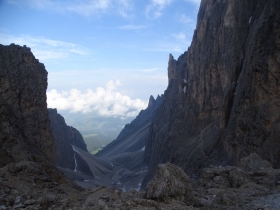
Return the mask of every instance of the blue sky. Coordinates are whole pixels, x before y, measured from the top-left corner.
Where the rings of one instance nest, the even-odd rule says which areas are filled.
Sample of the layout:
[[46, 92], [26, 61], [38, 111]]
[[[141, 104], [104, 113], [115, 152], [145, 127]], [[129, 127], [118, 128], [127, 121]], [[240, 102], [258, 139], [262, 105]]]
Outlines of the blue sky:
[[167, 86], [167, 67], [169, 52], [176, 58], [186, 50], [190, 44], [195, 26], [200, 0], [64, 0], [0, 0], [0, 43], [5, 45], [13, 43], [30, 47], [35, 56], [44, 64], [49, 73], [48, 90], [48, 106], [80, 113], [96, 112], [102, 116], [116, 116], [121, 117], [134, 116], [142, 109], [146, 107], [150, 95], [162, 94]]

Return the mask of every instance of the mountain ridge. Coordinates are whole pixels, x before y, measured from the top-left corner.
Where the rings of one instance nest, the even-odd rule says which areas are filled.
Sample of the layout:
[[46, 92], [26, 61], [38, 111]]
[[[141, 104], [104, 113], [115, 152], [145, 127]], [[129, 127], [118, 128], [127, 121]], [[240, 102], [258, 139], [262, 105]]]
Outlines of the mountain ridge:
[[68, 126], [65, 122], [64, 118], [57, 112], [57, 109], [53, 109], [49, 108], [48, 113], [50, 121], [50, 126], [54, 137], [56, 148], [55, 158], [55, 162], [56, 166], [67, 169], [72, 170], [79, 170], [79, 171], [89, 175], [92, 175], [88, 165], [83, 159], [79, 157], [79, 154], [76, 154], [73, 148], [75, 146], [87, 152], [88, 152], [86, 145], [82, 136], [80, 132], [76, 129], [71, 126]]
[[144, 181], [143, 188], [155, 173], [156, 168], [159, 163], [171, 162], [181, 167], [188, 175], [195, 177], [199, 176], [203, 168], [212, 165], [235, 165], [244, 157], [254, 152], [272, 163], [274, 167], [280, 167], [278, 158], [280, 154], [279, 143], [280, 138], [279, 87], [280, 76], [279, 63], [279, 54], [280, 44], [279, 40], [280, 10], [279, 5], [275, 0], [252, 2], [254, 1], [228, 1], [202, 0], [198, 15], [197, 25], [191, 45], [186, 52], [179, 57], [177, 61], [170, 55], [168, 65], [168, 75], [169, 81], [162, 105], [157, 112], [151, 126], [144, 157], [144, 162], [148, 164], [149, 172]]

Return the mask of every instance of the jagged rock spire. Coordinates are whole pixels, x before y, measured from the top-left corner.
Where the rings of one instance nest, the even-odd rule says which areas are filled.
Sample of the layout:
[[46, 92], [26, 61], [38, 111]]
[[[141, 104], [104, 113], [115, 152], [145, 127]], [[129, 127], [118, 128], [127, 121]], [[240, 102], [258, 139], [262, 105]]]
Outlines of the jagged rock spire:
[[155, 102], [156, 101], [152, 95], [151, 95], [149, 99], [148, 107], [154, 106], [153, 105]]

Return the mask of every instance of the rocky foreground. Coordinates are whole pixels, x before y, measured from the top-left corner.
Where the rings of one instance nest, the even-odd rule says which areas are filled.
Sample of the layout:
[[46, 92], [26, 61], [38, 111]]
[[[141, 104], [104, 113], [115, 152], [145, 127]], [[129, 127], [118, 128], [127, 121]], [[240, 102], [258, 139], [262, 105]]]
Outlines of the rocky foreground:
[[45, 172], [39, 164], [31, 161], [21, 161], [17, 163], [11, 163], [0, 169], [0, 209], [91, 209], [110, 209], [114, 210], [135, 209], [242, 209], [260, 209], [265, 210], [280, 209], [280, 169], [273, 169], [269, 162], [262, 160], [256, 153], [242, 159], [240, 167], [230, 166], [214, 166], [204, 169], [201, 179], [197, 180], [190, 179], [180, 168], [170, 163], [159, 165], [155, 176], [148, 185], [147, 190], [138, 192], [134, 190], [127, 192], [123, 192], [117, 189], [101, 187], [92, 188], [85, 190], [68, 181], [59, 173], [56, 178], [60, 181], [57, 182]]

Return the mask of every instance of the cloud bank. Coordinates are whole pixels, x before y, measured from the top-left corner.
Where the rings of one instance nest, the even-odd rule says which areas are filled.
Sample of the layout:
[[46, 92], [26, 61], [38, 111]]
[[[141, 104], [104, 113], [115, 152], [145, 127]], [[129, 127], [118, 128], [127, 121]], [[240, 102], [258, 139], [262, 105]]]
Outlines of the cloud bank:
[[78, 112], [86, 113], [91, 112], [96, 112], [98, 115], [108, 117], [133, 117], [137, 116], [139, 112], [147, 107], [148, 102], [138, 99], [131, 99], [129, 96], [123, 95], [119, 92], [116, 91], [117, 87], [121, 85], [120, 81], [116, 80], [115, 82], [111, 80], [107, 83], [105, 88], [99, 87], [94, 91], [90, 89], [83, 93], [77, 89], [72, 89], [69, 91], [64, 91], [58, 92], [57, 90], [53, 89], [47, 92], [47, 102], [49, 108], [56, 108], [59, 110], [68, 110], [75, 113]]

